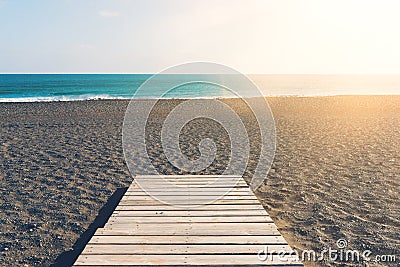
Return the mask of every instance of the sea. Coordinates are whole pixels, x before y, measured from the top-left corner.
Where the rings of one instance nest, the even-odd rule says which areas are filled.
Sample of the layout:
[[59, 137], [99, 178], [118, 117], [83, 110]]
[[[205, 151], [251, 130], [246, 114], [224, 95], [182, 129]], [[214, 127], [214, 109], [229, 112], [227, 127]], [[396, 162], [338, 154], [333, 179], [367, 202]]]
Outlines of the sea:
[[[0, 74], [0, 102], [78, 101], [100, 99], [160, 98], [159, 92], [163, 90], [164, 83], [157, 84], [142, 90], [141, 94], [135, 94], [145, 81], [153, 76], [153, 74]], [[305, 96], [309, 97], [318, 96], [349, 95], [395, 95], [400, 94], [400, 75], [326, 75], [298, 74], [294, 75], [288, 74], [256, 74], [258, 75], [246, 75], [259, 89], [263, 96]], [[171, 90], [161, 97], [168, 98], [202, 98], [233, 97], [232, 93], [222, 87], [212, 86], [208, 84], [197, 83], [192, 86], [186, 86], [182, 89]], [[178, 80], [184, 75], [193, 75], [193, 81], [202, 79], [194, 74], [174, 74], [163, 77], [166, 81], [173, 79]]]

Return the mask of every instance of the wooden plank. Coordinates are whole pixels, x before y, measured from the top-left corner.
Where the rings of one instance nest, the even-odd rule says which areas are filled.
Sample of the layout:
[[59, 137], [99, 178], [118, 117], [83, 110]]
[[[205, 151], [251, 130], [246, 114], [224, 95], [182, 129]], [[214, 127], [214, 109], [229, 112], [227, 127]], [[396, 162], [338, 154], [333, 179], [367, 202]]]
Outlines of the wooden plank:
[[173, 180], [169, 181], [142, 181], [138, 183], [139, 187], [142, 187], [142, 185], [159, 185], [163, 186], [166, 185], [181, 186], [183, 187], [187, 185], [200, 185], [205, 186], [203, 185], [208, 185], [213, 188], [213, 185], [224, 186], [232, 187], [233, 186], [247, 186], [247, 183], [243, 182], [235, 182], [217, 181], [215, 182], [207, 180], [199, 181], [191, 181], [187, 180], [181, 181], [176, 180]]
[[[212, 184], [229, 188], [240, 187], [246, 187], [248, 186], [247, 183], [243, 182], [233, 182], [229, 183], [222, 181], [218, 182], [216, 182]], [[139, 182], [133, 187], [131, 188], [139, 188], [144, 187], [141, 185], [145, 185], [148, 186], [152, 184], [156, 184], [167, 185], [171, 184], [170, 182], [166, 181], [152, 181], [144, 180], [140, 182]], [[197, 186], [195, 182], [193, 182], [193, 184], [200, 188], [202, 186]], [[206, 186], [209, 187], [211, 188], [216, 186]], [[204, 184], [204, 180], [203, 182], [197, 182], [203, 184]], [[191, 182], [186, 182], [189, 183]]]
[[[207, 192], [208, 191], [194, 193], [179, 191], [167, 191], [169, 192], [161, 191], [155, 191], [154, 193], [158, 195], [165, 196], [186, 196], [190, 195], [201, 196], [248, 196], [254, 196], [254, 194], [249, 191], [247, 193], [246, 191], [242, 192], [238, 191], [234, 192], [220, 192], [216, 191], [212, 192], [213, 191]], [[147, 196], [151, 195], [152, 192], [136, 191], [127, 191], [124, 196]]]
[[215, 180], [164, 180], [151, 181], [149, 180], [141, 180], [141, 181], [137, 183], [138, 187], [141, 187], [141, 185], [155, 184], [159, 184], [163, 185], [165, 184], [170, 185], [168, 184], [177, 185], [183, 185], [192, 184], [196, 185], [198, 184], [203, 185], [207, 184], [211, 185], [215, 184], [216, 185], [224, 185], [231, 186], [238, 185], [247, 186], [247, 183], [243, 181], [239, 181], [221, 180], [223, 181]]
[[184, 194], [178, 195], [167, 195], [165, 194], [161, 195], [155, 194], [153, 195], [124, 195], [123, 198], [124, 200], [141, 199], [139, 200], [154, 199], [154, 197], [157, 197], [162, 196], [162, 198], [167, 198], [167, 199], [171, 198], [182, 199], [207, 199], [205, 200], [214, 199], [225, 199], [244, 200], [249, 199], [254, 200], [258, 200], [258, 198], [253, 195], [228, 195], [230, 194], [224, 195], [182, 195]]
[[137, 211], [115, 211], [112, 215], [112, 217], [116, 216], [121, 217], [131, 217], [140, 216], [138, 217], [146, 216], [150, 216], [154, 217], [155, 216], [159, 217], [178, 216], [185, 217], [208, 216], [247, 216], [264, 215], [268, 215], [266, 211], [261, 209], [255, 210], [242, 210], [238, 209], [239, 210], [181, 210], [171, 210], [161, 211], [157, 210]]
[[267, 266], [271, 264], [281, 266], [303, 266], [296, 263], [292, 263], [289, 261], [290, 255], [286, 255], [281, 258], [276, 255], [272, 255], [265, 261], [260, 261], [256, 255], [237, 255], [232, 255], [81, 255], [74, 264], [77, 266], [81, 265], [94, 266], [105, 266], [109, 265], [132, 266], [178, 266], [187, 265], [194, 266], [221, 265], [225, 266], [229, 265], [234, 266]]
[[192, 185], [195, 187], [206, 187], [225, 186], [229, 187], [238, 186], [246, 186], [247, 188], [247, 184], [245, 182], [241, 182], [229, 183], [223, 181], [221, 182], [214, 182], [214, 183], [210, 181], [183, 181], [174, 180], [170, 181], [164, 181], [160, 182], [156, 181], [140, 181], [139, 186], [143, 187], [144, 184], [146, 187], [150, 185], [167, 186], [171, 186], [186, 187]]
[[144, 176], [137, 176], [133, 179], [136, 181], [140, 179], [238, 179], [242, 180], [244, 179], [240, 176], [230, 175], [148, 175]]
[[174, 191], [150, 191], [146, 192], [127, 192], [124, 196], [157, 196], [189, 197], [192, 196], [198, 197], [196, 196], [217, 197], [215, 198], [224, 197], [253, 197], [257, 199], [252, 193], [246, 192], [222, 192], [218, 191], [212, 192], [188, 192], [182, 191], [178, 192]]
[[[196, 192], [201, 191], [206, 192], [217, 191], [226, 192], [239, 191], [252, 192], [249, 187], [245, 187], [241, 186], [242, 187], [226, 187], [221, 189], [221, 188], [206, 187], [188, 188], [186, 189], [189, 191]], [[128, 188], [127, 192], [134, 191], [143, 191], [142, 187], [136, 184], [136, 185], [132, 187], [132, 186]], [[153, 189], [151, 190], [157, 191], [157, 189]], [[162, 191], [162, 189], [158, 190], [161, 191]], [[180, 190], [176, 190], [174, 191], [178, 191]]]
[[[212, 195], [219, 194], [217, 195], [225, 194], [229, 194], [235, 192], [245, 193], [249, 193], [253, 195], [253, 193], [248, 187], [220, 188], [200, 187], [196, 187], [198, 188], [185, 188], [185, 191], [181, 189], [177, 188], [173, 188], [168, 190], [167, 193], [170, 194], [180, 193], [195, 194], [214, 194]], [[141, 188], [133, 188], [127, 190], [127, 193], [132, 194], [130, 193], [143, 192], [147, 193], [160, 192], [165, 192], [165, 188], [146, 188], [146, 190], [145, 190]]]
[[81, 254], [86, 255], [127, 255], [150, 254], [163, 254], [167, 255], [178, 254], [256, 254], [260, 251], [268, 251], [268, 254], [277, 254], [278, 252], [287, 253], [291, 253], [292, 249], [287, 245], [276, 245], [254, 244], [240, 244], [232, 245], [222, 244], [210, 246], [209, 244], [172, 244], [156, 245], [152, 244], [148, 245], [138, 244], [120, 245], [116, 244], [112, 245], [108, 244], [88, 244]]
[[259, 205], [238, 205], [234, 204], [226, 205], [216, 205], [210, 204], [197, 206], [183, 207], [176, 206], [170, 205], [164, 205], [157, 205], [120, 205], [116, 207], [116, 211], [137, 211], [141, 210], [144, 211], [148, 210], [153, 211], [182, 210], [186, 210], [190, 211], [195, 210], [206, 210], [212, 211], [235, 210], [265, 210]]
[[[238, 188], [246, 188], [249, 186], [245, 185], [241, 185], [241, 184], [233, 186], [224, 184], [205, 185], [191, 184], [187, 184], [189, 185], [184, 185], [180, 186], [180, 188], [184, 189], [189, 188], [201, 190], [202, 189], [204, 190], [224, 188], [227, 190]], [[167, 183], [150, 183], [148, 184], [143, 184], [142, 183], [140, 187], [137, 188], [154, 189], [161, 189], [161, 190], [165, 189], [176, 190], [177, 187], [178, 189], [178, 186], [174, 185], [170, 185]]]
[[[250, 205], [260, 205], [257, 199], [253, 200], [226, 200], [222, 199], [220, 200], [216, 200], [211, 202], [208, 204], [219, 205], [235, 204]], [[162, 202], [152, 199], [150, 200], [122, 200], [119, 205], [123, 206], [126, 205], [160, 205]], [[208, 203], [204, 203], [204, 201], [197, 200], [191, 201], [182, 201], [176, 200], [176, 202], [171, 199], [171, 204], [174, 203], [184, 204], [189, 205], [207, 205]]]
[[183, 177], [190, 178], [190, 177], [197, 178], [213, 178], [217, 177], [221, 179], [224, 178], [228, 178], [226, 179], [233, 178], [238, 178], [243, 179], [241, 176], [237, 175], [211, 175], [204, 174], [200, 175], [138, 175], [134, 176], [134, 179], [141, 179], [145, 178], [154, 179], [158, 179], [161, 177], [165, 179], [166, 178], [179, 178]]
[[232, 181], [236, 182], [237, 181], [242, 182], [246, 182], [240, 177], [231, 177], [219, 176], [221, 177], [213, 176], [204, 177], [200, 176], [186, 176], [180, 175], [182, 176], [174, 176], [154, 177], [147, 177], [137, 178], [135, 179], [135, 183], [139, 183], [142, 181], [161, 181], [182, 180], [182, 181], [186, 180], [199, 181], [199, 180], [206, 181]]
[[99, 228], [89, 243], [102, 244], [260, 244], [283, 245], [288, 244], [281, 235], [271, 236], [273, 235], [249, 235], [245, 234], [237, 235], [232, 234], [230, 235], [165, 235], [158, 236], [152, 235], [137, 235], [136, 231], [124, 229], [111, 229]]
[[[128, 224], [124, 223], [110, 222], [105, 225], [105, 228], [114, 229], [123, 229], [127, 231], [134, 232], [138, 235], [280, 235], [280, 234], [276, 226], [272, 223], [263, 222], [265, 223], [256, 222], [242, 223], [229, 222], [211, 223], [160, 223], [140, 223], [136, 224], [132, 223]], [[244, 225], [249, 223], [249, 226]]]
[[142, 179], [137, 179], [136, 182], [140, 184], [142, 182], [162, 182], [166, 181], [170, 182], [174, 181], [181, 182], [230, 182], [237, 183], [235, 182], [241, 183], [245, 183], [247, 184], [243, 179], [239, 178], [228, 178], [230, 179], [224, 178], [219, 178], [211, 177], [207, 178], [195, 177], [196, 178], [186, 177], [179, 178], [175, 177], [171, 178], [167, 177], [169, 178], [159, 179], [151, 179], [146, 178]]
[[[181, 195], [177, 196], [169, 196], [168, 198], [180, 200], [212, 200], [216, 199], [221, 200], [221, 199], [236, 200], [259, 200], [254, 196], [225, 196], [204, 196], [184, 195]], [[151, 196], [124, 195], [121, 200], [153, 200], [155, 199]], [[158, 195], [154, 196], [157, 197], [157, 196]]]
[[153, 217], [147, 216], [123, 217], [115, 216], [110, 218], [107, 222], [111, 224], [118, 223], [124, 223], [128, 224], [133, 223], [162, 223], [160, 224], [169, 223], [217, 223], [249, 222], [263, 222], [268, 223], [273, 222], [269, 216], [261, 215], [256, 216], [199, 216], [195, 217], [185, 216], [187, 217], [175, 216], [176, 217], [170, 216], [166, 217], [154, 216]]
[[277, 229], [264, 229], [266, 228], [258, 229], [231, 229], [228, 232], [227, 229], [215, 228], [211, 228], [207, 229], [199, 227], [187, 228], [181, 229], [176, 225], [173, 227], [162, 227], [154, 228], [144, 227], [147, 225], [145, 224], [141, 227], [133, 227], [127, 226], [123, 224], [107, 224], [104, 226], [112, 230], [118, 230], [128, 233], [129, 232], [133, 234], [140, 235], [183, 235], [187, 236], [200, 235], [255, 235], [266, 235], [275, 236], [280, 235]]

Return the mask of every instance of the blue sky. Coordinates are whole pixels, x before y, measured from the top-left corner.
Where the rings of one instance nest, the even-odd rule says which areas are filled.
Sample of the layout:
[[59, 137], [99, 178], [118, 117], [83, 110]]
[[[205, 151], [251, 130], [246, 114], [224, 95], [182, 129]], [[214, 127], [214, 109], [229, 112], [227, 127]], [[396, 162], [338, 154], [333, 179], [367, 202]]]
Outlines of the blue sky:
[[309, 0], [202, 0], [117, 0], [111, 1], [79, 0], [0, 0], [0, 73], [154, 73], [175, 64], [192, 61], [210, 61], [228, 65], [246, 73], [400, 73], [400, 17], [398, 13], [400, 6], [398, 1], [339, 0], [335, 1]]

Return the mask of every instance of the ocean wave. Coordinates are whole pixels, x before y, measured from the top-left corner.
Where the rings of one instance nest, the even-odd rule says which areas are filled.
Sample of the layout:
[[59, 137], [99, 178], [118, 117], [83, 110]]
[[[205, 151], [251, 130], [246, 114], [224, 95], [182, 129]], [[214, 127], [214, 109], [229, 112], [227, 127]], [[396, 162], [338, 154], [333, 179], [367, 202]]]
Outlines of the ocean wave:
[[[27, 97], [5, 98], [0, 98], [0, 102], [18, 103], [41, 102], [65, 102], [78, 101], [99, 100], [129, 100], [133, 98], [138, 99], [159, 99], [159, 97], [149, 96], [134, 97], [118, 96], [113, 96], [105, 94], [99, 95], [92, 95], [86, 94], [88, 95], [70, 96], [58, 96], [36, 97]], [[209, 97], [192, 97], [188, 96], [174, 97], [169, 97], [163, 96], [162, 99], [211, 99], [234, 98], [238, 97], [225, 97], [221, 96]]]
[[124, 99], [130, 99], [130, 97], [115, 96], [107, 95], [108, 94], [97, 95], [85, 94], [87, 95], [69, 96], [50, 96], [42, 97], [44, 96], [36, 97], [27, 97], [5, 98], [0, 98], [0, 102], [10, 102], [14, 103], [19, 102], [25, 103], [32, 102], [60, 102], [77, 101], [98, 100], [103, 100]]
[[[100, 95], [88, 95], [70, 96], [66, 96], [28, 97], [2, 98], [0, 98], [0, 103], [18, 103], [41, 102], [63, 102], [82, 101], [105, 100], [119, 100], [142, 99], [160, 99], [159, 97], [149, 96], [134, 97], [118, 96], [113, 96], [105, 94]], [[287, 94], [275, 95], [271, 94], [269, 95], [263, 95], [268, 98], [281, 97], [320, 97], [339, 96], [343, 96], [347, 94]], [[161, 99], [219, 99], [236, 98], [240, 98], [237, 96], [224, 96], [202, 97], [192, 97], [188, 96], [172, 97], [165, 97], [165, 96]], [[363, 94], [366, 95], [381, 95], [379, 94]]]

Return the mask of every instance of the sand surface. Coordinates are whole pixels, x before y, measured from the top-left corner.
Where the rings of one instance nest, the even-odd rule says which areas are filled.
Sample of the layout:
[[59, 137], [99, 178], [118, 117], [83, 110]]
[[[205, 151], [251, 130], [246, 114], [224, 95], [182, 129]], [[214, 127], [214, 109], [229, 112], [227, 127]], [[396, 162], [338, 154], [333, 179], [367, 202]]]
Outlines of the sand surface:
[[[329, 247], [336, 248], [336, 241], [341, 238], [347, 240], [349, 249], [371, 250], [374, 254], [395, 254], [400, 261], [400, 96], [348, 96], [307, 98], [285, 97], [268, 99], [274, 115], [277, 129], [277, 150], [272, 168], [264, 184], [258, 189], [257, 194], [285, 237], [294, 248], [321, 250]], [[122, 121], [128, 101], [85, 101], [81, 102], [41, 103], [0, 103], [0, 266], [50, 266], [61, 253], [70, 250], [76, 241], [93, 221], [100, 210], [117, 188], [128, 186], [133, 181], [124, 161], [121, 140]], [[200, 154], [195, 144], [204, 137], [215, 138], [218, 152], [216, 161], [204, 173], [221, 173], [230, 152], [226, 132], [208, 120], [196, 120], [183, 129], [182, 148], [189, 158], [196, 159]], [[149, 153], [161, 173], [183, 173], [171, 166], [163, 155], [159, 140], [159, 122], [178, 103], [177, 99], [163, 102], [153, 114], [147, 136]], [[245, 121], [249, 132], [255, 139], [250, 144], [252, 151], [257, 152], [257, 130], [252, 117], [241, 103], [229, 100]], [[351, 266], [338, 262], [305, 263], [312, 266]], [[254, 168], [257, 157], [250, 157], [251, 163], [248, 172]], [[386, 263], [380, 266], [397, 266]]]

